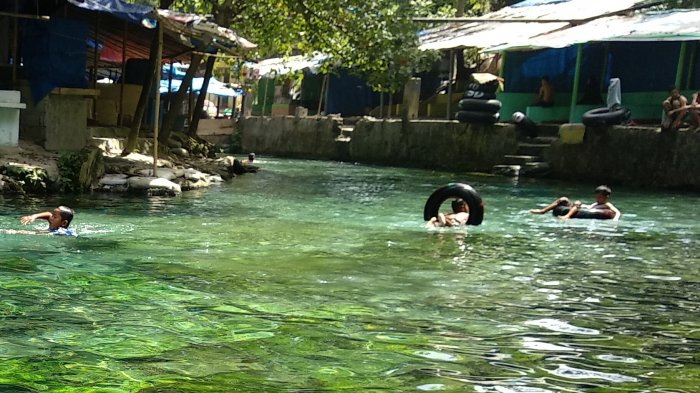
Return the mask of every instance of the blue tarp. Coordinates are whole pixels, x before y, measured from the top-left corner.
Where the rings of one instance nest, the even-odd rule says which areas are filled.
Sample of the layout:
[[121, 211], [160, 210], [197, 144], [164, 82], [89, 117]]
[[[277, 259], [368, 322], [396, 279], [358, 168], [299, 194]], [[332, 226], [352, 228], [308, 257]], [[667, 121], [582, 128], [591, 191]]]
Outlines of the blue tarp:
[[[221, 96], [234, 97], [241, 96], [243, 92], [241, 89], [230, 88], [212, 77], [209, 82], [207, 90], [207, 94], [212, 94]], [[164, 80], [160, 80], [160, 93], [163, 94], [168, 92], [169, 83], [171, 83], [171, 92], [175, 92], [179, 90], [182, 81], [174, 78], [172, 81]], [[204, 78], [193, 78], [192, 87], [195, 92], [197, 92], [201, 90]]]
[[27, 21], [24, 30], [22, 50], [23, 65], [30, 83], [34, 102], [38, 102], [56, 87], [86, 88], [85, 72], [86, 56], [86, 40], [88, 36], [88, 27], [86, 23], [81, 21], [52, 17], [50, 21]]
[[365, 81], [357, 77], [350, 75], [342, 71], [340, 76], [332, 74], [329, 79], [328, 88], [326, 94], [326, 105], [325, 109], [326, 113], [339, 113], [343, 116], [350, 116], [367, 115], [371, 109], [379, 105], [379, 94], [375, 92], [367, 85]]
[[126, 3], [120, 0], [68, 0], [69, 3], [77, 7], [88, 10], [107, 13], [121, 19], [133, 24], [143, 25], [143, 21], [146, 20], [150, 22], [154, 22], [149, 17], [154, 10], [154, 8], [150, 6]]

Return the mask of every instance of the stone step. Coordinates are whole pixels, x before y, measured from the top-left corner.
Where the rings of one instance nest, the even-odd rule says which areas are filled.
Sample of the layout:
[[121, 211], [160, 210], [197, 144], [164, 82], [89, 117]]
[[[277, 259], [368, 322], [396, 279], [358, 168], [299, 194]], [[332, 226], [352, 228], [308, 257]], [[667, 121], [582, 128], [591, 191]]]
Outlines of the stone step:
[[531, 162], [539, 161], [541, 157], [529, 155], [504, 155], [504, 163], [508, 165], [519, 165], [523, 166]]
[[521, 170], [521, 165], [495, 165], [492, 169], [492, 173], [498, 175], [506, 176], [511, 177], [519, 177]]
[[354, 126], [352, 125], [341, 125], [340, 128], [340, 135], [342, 136], [349, 137], [352, 133], [354, 129]]
[[519, 143], [518, 145], [517, 154], [520, 155], [543, 156], [544, 152], [552, 146], [550, 144], [532, 143]]
[[521, 170], [521, 175], [529, 177], [536, 177], [545, 176], [549, 174], [551, 170], [550, 164], [546, 162], [527, 162]]
[[539, 137], [532, 138], [528, 141], [531, 143], [540, 144], [550, 144], [560, 139], [559, 138], [558, 136], [537, 136]]

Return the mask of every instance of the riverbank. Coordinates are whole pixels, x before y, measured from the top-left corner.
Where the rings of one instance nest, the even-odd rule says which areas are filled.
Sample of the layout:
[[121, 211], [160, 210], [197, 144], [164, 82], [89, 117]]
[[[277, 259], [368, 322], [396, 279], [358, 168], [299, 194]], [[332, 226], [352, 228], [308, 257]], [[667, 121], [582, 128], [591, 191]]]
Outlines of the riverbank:
[[121, 156], [123, 139], [98, 138], [93, 141], [92, 146], [77, 152], [56, 153], [44, 150], [41, 146], [22, 140], [17, 147], [0, 148], [0, 194], [25, 194], [61, 193], [81, 191], [136, 193], [151, 195], [176, 195], [188, 190], [202, 188], [231, 179], [238, 174], [256, 172], [258, 168], [245, 160], [239, 160], [231, 155], [220, 155], [210, 158], [200, 154], [191, 154], [181, 147], [170, 148], [169, 151], [178, 154], [161, 153], [155, 175], [153, 173], [153, 158], [150, 154], [148, 140], [142, 140], [141, 147], [145, 154], [133, 153]]

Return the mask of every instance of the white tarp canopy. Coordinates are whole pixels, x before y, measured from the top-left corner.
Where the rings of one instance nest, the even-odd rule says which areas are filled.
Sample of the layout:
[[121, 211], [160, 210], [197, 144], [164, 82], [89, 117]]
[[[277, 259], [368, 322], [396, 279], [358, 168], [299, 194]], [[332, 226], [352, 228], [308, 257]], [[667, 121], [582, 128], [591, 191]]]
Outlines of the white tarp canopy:
[[307, 69], [314, 74], [318, 72], [322, 64], [328, 57], [327, 55], [318, 54], [311, 57], [301, 56], [293, 56], [282, 58], [275, 58], [267, 59], [248, 65], [252, 70], [252, 76], [257, 78], [264, 77], [273, 77], [301, 71]]
[[453, 22], [422, 32], [420, 38], [420, 50], [439, 50], [471, 47], [484, 49], [507, 44], [513, 42], [525, 42], [529, 39], [560, 30], [578, 23], [634, 9], [648, 2], [647, 0], [527, 0], [485, 15], [479, 19], [484, 21], [470, 22]]
[[489, 48], [487, 52], [495, 52], [509, 50], [530, 50], [546, 48], [562, 48], [577, 44], [589, 42], [634, 41], [677, 41], [700, 40], [700, 10], [671, 10], [667, 11], [654, 11], [638, 12], [632, 15], [614, 16], [598, 19], [581, 25], [531, 38], [527, 40], [515, 41], [499, 46]]

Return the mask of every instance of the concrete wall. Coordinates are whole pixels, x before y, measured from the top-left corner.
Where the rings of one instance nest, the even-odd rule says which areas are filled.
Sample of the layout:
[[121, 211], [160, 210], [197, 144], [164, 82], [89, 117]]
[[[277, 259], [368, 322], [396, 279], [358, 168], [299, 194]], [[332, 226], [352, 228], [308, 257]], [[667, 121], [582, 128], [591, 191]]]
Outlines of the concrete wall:
[[[336, 120], [327, 118], [255, 118], [242, 119], [240, 123], [243, 150], [288, 157], [353, 161], [388, 165], [489, 172], [495, 164], [503, 164], [503, 155], [516, 153], [518, 144], [515, 128], [510, 124], [480, 125], [463, 124], [454, 121], [426, 120], [411, 121], [405, 128], [400, 120], [359, 120], [348, 143], [338, 139], [340, 123]], [[553, 143], [546, 156], [553, 168], [550, 177], [577, 182], [618, 184], [700, 190], [700, 137], [700, 133], [684, 132], [660, 132], [658, 128], [646, 127], [616, 127], [606, 128], [588, 128], [581, 144]]]
[[340, 133], [340, 121], [330, 118], [268, 118], [252, 117], [240, 120], [238, 125], [242, 135], [242, 146], [244, 150], [281, 156], [317, 159], [348, 160], [366, 163], [490, 172], [493, 165], [502, 163], [503, 155], [515, 153], [517, 147], [515, 127], [508, 125], [472, 125], [440, 120], [413, 121], [403, 128], [401, 120], [361, 120], [355, 125], [350, 141], [336, 140]]
[[504, 124], [488, 125], [469, 124], [440, 120], [424, 120], [410, 121], [405, 128], [400, 120], [372, 121], [362, 120], [355, 126], [350, 144], [350, 156], [353, 161], [403, 166], [454, 169], [458, 170], [491, 172], [493, 166], [502, 163], [504, 154], [513, 154], [517, 149], [516, 131], [513, 126]]
[[649, 186], [671, 188], [683, 188], [700, 190], [700, 162], [697, 158], [700, 154], [700, 134], [685, 131], [673, 132], [660, 132], [657, 128], [627, 127], [593, 128], [588, 127], [582, 144], [563, 144], [555, 141], [550, 150], [550, 159], [554, 176], [559, 178], [594, 183], [626, 184], [638, 186]]
[[334, 118], [299, 118], [288, 116], [286, 117], [251, 117], [239, 120], [237, 127], [241, 132], [241, 142], [243, 150], [288, 157], [319, 159], [340, 160], [346, 159], [346, 145], [335, 141], [340, 133], [340, 123]]
[[46, 150], [55, 151], [68, 151], [79, 150], [86, 146], [89, 135], [87, 127], [87, 110], [86, 97], [79, 95], [67, 95], [49, 94], [37, 103], [33, 102], [28, 84], [21, 84], [22, 102], [27, 102], [27, 109], [21, 111], [20, 126], [20, 139], [32, 141], [43, 146]]

